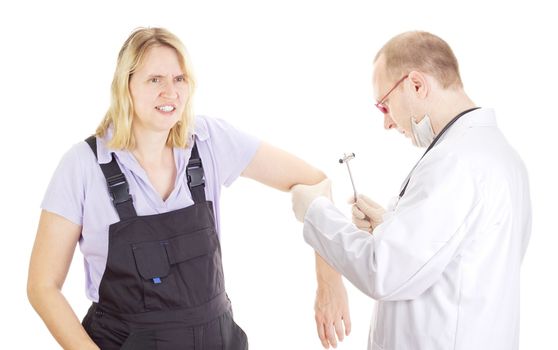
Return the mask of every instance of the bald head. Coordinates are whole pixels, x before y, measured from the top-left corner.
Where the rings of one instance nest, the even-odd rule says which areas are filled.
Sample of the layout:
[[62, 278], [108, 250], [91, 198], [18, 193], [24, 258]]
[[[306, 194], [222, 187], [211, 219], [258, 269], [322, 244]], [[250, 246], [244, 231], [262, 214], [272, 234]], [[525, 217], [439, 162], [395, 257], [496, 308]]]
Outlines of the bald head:
[[402, 76], [414, 70], [429, 74], [435, 78], [443, 88], [462, 88], [462, 83], [457, 60], [453, 52], [447, 43], [440, 38], [427, 32], [414, 31], [400, 34], [388, 41], [377, 54], [374, 61], [375, 63], [381, 58], [381, 62], [387, 73], [392, 80], [398, 79]]

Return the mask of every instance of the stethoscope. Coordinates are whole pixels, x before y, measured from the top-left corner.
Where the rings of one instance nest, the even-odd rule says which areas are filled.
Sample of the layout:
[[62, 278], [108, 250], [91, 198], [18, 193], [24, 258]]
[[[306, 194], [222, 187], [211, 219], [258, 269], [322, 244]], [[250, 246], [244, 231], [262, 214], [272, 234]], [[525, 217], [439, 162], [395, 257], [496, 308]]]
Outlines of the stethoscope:
[[424, 157], [436, 144], [444, 133], [459, 119], [464, 115], [470, 112], [480, 108], [479, 106], [474, 108], [468, 109], [460, 113], [449, 122], [440, 132], [429, 146], [425, 152], [419, 160], [415, 165], [407, 177], [406, 182], [404, 186], [399, 195], [399, 201], [405, 193], [407, 187], [409, 183], [413, 172], [420, 162]]

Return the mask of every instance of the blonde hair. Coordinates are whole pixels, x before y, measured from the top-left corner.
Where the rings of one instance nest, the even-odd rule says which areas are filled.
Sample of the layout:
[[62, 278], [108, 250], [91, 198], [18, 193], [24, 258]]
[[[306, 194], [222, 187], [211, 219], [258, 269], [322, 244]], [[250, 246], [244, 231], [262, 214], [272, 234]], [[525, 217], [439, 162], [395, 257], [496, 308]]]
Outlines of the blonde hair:
[[186, 49], [177, 36], [162, 28], [139, 28], [134, 30], [124, 43], [119, 53], [111, 88], [111, 102], [108, 110], [96, 131], [96, 136], [103, 137], [112, 124], [113, 135], [107, 146], [114, 149], [134, 149], [135, 141], [131, 130], [134, 113], [134, 108], [129, 86], [130, 78], [141, 65], [146, 52], [151, 48], [157, 46], [164, 46], [174, 49], [177, 55], [187, 83], [189, 92], [184, 111], [180, 119], [170, 130], [166, 144], [171, 147], [179, 147], [183, 148], [188, 146], [188, 134], [193, 124], [193, 117], [191, 109], [191, 100], [195, 84], [191, 69], [188, 62]]
[[385, 67], [387, 72], [393, 79], [397, 79], [413, 70], [417, 70], [434, 76], [444, 88], [457, 87], [463, 87], [457, 60], [449, 45], [439, 37], [427, 32], [416, 31], [402, 33], [394, 37], [385, 44], [376, 55], [374, 62], [376, 62], [382, 54], [385, 58]]

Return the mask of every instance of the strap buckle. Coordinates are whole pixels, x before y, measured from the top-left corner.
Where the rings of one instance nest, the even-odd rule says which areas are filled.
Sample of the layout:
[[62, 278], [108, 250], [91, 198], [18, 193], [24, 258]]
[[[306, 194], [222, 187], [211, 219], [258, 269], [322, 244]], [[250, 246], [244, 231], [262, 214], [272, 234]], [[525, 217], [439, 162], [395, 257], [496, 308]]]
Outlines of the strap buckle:
[[200, 159], [191, 159], [187, 167], [187, 178], [189, 187], [194, 187], [206, 184], [205, 183], [205, 179], [201, 161]]
[[110, 195], [112, 200], [115, 205], [123, 203], [132, 199], [131, 195], [129, 193], [129, 186], [124, 175], [121, 173], [107, 178], [107, 182]]

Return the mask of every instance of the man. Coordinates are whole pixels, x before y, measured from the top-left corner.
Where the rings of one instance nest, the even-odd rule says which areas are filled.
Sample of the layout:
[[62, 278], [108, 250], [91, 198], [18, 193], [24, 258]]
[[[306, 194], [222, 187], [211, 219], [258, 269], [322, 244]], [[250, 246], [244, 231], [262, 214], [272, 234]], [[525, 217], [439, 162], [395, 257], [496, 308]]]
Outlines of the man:
[[439, 37], [423, 32], [408, 32], [394, 37], [379, 51], [375, 59], [373, 83], [378, 107], [384, 114], [385, 129], [396, 129], [411, 139], [414, 144], [428, 149], [403, 184], [400, 193], [386, 211], [366, 197], [360, 195], [353, 207], [353, 224], [331, 203], [328, 179], [315, 186], [294, 186], [293, 191], [293, 208], [298, 219], [304, 222], [304, 238], [323, 258], [361, 290], [378, 301], [375, 319], [371, 328], [370, 349], [455, 349], [478, 350], [518, 349], [520, 266], [529, 240], [531, 225], [531, 212], [527, 173], [521, 160], [498, 129], [493, 110], [476, 107], [464, 91], [456, 59], [450, 47]]

